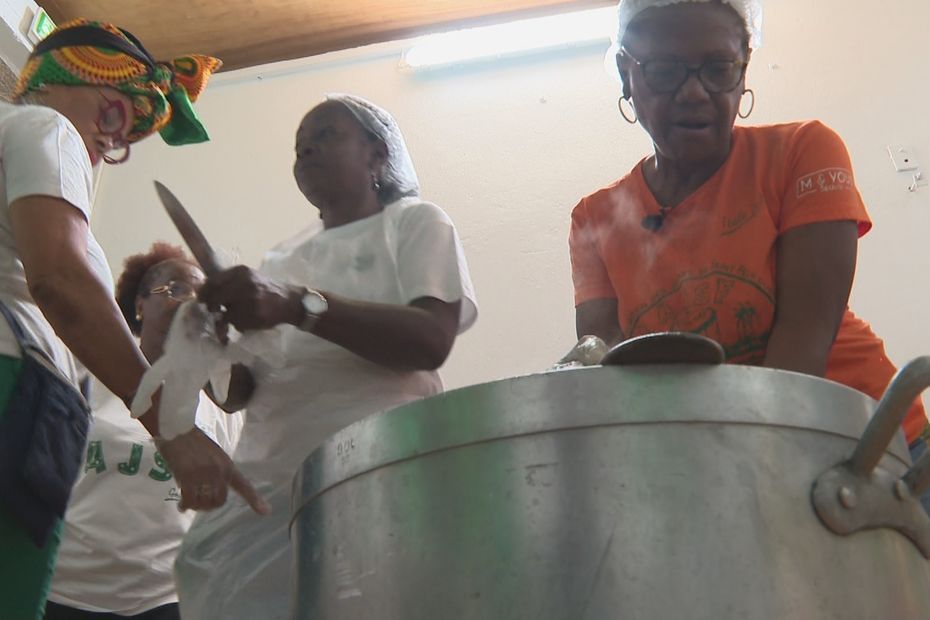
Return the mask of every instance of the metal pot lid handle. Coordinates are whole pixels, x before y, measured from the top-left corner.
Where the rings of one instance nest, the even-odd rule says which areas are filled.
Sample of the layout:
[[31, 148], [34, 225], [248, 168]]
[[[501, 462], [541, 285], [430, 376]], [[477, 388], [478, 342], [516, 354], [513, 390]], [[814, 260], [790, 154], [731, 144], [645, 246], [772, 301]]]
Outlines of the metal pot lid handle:
[[924, 557], [930, 559], [930, 519], [920, 503], [920, 497], [930, 486], [930, 450], [924, 453], [903, 477], [899, 478], [878, 465], [890, 442], [898, 431], [912, 403], [930, 384], [930, 355], [916, 359], [900, 370], [890, 383], [851, 458], [823, 473], [814, 483], [812, 491], [812, 502], [819, 517], [827, 528], [840, 535], [848, 535], [865, 529], [892, 528], [907, 536], [920, 550]]
[[627, 340], [615, 346], [606, 353], [600, 363], [605, 366], [651, 364], [708, 364], [717, 365], [725, 362], [725, 354], [723, 348], [714, 340], [697, 334], [681, 332], [664, 332], [645, 335]]

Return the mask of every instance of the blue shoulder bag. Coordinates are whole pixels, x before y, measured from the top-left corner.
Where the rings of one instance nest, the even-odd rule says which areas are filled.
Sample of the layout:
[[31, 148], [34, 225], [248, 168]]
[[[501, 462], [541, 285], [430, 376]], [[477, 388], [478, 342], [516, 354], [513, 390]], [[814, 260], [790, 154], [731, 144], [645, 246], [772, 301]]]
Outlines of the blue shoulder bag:
[[19, 523], [39, 548], [44, 547], [58, 520], [64, 516], [72, 488], [80, 472], [91, 418], [91, 411], [85, 400], [75, 387], [65, 379], [42, 349], [35, 344], [9, 309], [0, 301], [0, 311], [8, 322], [23, 352], [20, 375], [0, 422], [0, 506]]

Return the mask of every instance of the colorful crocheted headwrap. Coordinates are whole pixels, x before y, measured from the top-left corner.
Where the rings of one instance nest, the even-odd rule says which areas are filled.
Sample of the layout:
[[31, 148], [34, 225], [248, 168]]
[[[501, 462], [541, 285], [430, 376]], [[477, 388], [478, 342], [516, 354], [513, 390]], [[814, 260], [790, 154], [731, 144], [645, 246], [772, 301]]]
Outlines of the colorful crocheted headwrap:
[[48, 84], [76, 86], [109, 86], [132, 98], [135, 115], [134, 122], [128, 137], [129, 142], [135, 142], [157, 131], [169, 145], [181, 145], [208, 141], [209, 137], [192, 106], [205, 87], [210, 75], [222, 66], [221, 60], [212, 57], [192, 54], [166, 62], [156, 62], [132, 34], [108, 23], [77, 19], [60, 26], [37, 45], [21, 73], [14, 94], [15, 98]]

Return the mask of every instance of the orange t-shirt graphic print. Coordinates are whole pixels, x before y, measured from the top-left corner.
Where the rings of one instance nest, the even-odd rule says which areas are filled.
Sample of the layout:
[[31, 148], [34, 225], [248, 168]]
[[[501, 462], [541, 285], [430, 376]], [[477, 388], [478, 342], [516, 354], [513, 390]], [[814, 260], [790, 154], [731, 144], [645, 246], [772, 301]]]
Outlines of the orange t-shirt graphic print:
[[[731, 151], [726, 162], [702, 187], [666, 213], [663, 224], [655, 233], [643, 226], [643, 218], [660, 214], [660, 207], [644, 181], [641, 162], [627, 177], [583, 199], [573, 210], [570, 245], [576, 305], [598, 298], [617, 298], [618, 322], [626, 338], [661, 331], [683, 331], [703, 334], [721, 343], [730, 363], [762, 364], [775, 316], [777, 238], [792, 228], [817, 222], [850, 220], [858, 222], [860, 237], [872, 226], [855, 184], [848, 152], [839, 136], [818, 121], [767, 126], [735, 128]], [[829, 359], [826, 377], [879, 398], [895, 372], [881, 342], [861, 320], [847, 310]], [[919, 401], [910, 411], [904, 427], [910, 442], [920, 436], [928, 424]]]

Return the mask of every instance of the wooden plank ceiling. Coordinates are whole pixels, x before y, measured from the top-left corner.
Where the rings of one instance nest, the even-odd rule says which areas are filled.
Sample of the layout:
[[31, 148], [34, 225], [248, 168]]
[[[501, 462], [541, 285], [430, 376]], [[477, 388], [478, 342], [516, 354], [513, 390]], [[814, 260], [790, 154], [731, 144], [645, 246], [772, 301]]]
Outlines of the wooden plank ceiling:
[[210, 54], [222, 59], [226, 70], [315, 55], [331, 51], [467, 26], [609, 5], [603, 0], [169, 0], [37, 0], [58, 24], [77, 17], [105, 20], [127, 29], [140, 38], [156, 59], [169, 58], [191, 52]]

